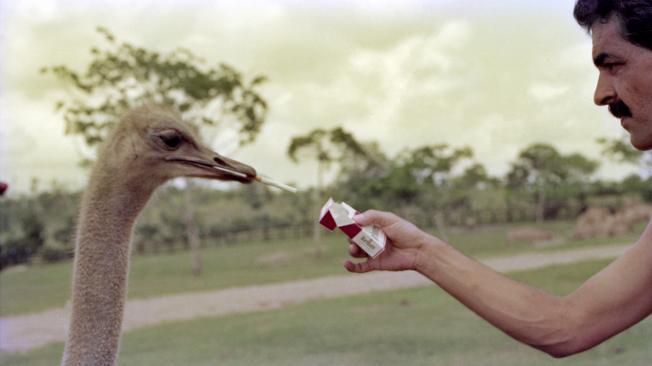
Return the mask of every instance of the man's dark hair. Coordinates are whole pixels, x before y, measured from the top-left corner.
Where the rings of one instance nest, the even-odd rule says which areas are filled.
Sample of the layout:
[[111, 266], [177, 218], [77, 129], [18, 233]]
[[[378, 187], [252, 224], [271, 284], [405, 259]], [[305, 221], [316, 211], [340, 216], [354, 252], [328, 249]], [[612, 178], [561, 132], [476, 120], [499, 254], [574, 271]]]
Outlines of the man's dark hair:
[[624, 39], [636, 45], [652, 50], [652, 0], [577, 0], [574, 10], [574, 16], [578, 23], [588, 31], [590, 31], [593, 25], [598, 21], [608, 21], [614, 14], [621, 21], [621, 34]]

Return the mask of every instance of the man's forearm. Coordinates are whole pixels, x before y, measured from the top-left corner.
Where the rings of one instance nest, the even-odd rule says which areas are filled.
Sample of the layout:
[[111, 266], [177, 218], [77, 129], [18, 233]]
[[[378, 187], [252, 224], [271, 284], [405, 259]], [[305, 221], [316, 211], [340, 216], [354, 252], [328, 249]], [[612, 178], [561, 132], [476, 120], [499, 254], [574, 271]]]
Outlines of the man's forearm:
[[576, 310], [568, 301], [513, 280], [464, 255], [449, 245], [433, 240], [422, 247], [416, 261], [417, 271], [431, 279], [443, 289], [486, 320], [516, 339], [555, 356], [563, 356], [576, 352], [572, 342], [581, 318], [581, 314], [571, 314]]
[[[412, 224], [392, 214], [370, 210], [357, 219], [361, 225], [378, 224], [391, 240], [382, 255], [359, 263], [348, 261], [345, 265], [349, 271], [361, 273], [377, 270], [396, 270], [415, 269], [433, 281], [469, 308], [494, 325], [516, 339], [555, 356], [567, 356], [590, 348], [635, 324], [652, 313], [652, 297], [649, 292], [652, 276], [652, 225], [648, 225], [645, 232], [637, 242], [620, 257], [592, 276], [573, 292], [561, 298], [513, 280], [466, 256], [440, 240], [425, 233]], [[355, 257], [363, 257], [354, 245], [350, 252]]]

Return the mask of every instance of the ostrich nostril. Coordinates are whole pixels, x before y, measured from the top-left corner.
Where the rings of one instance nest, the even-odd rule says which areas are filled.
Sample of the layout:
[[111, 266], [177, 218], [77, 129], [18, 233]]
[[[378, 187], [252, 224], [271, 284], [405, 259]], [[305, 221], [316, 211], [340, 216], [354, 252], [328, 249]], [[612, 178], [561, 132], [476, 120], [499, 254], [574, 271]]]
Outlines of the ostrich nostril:
[[255, 169], [247, 165], [235, 160], [215, 154], [213, 159], [216, 164], [216, 168], [219, 167], [225, 168], [243, 175], [249, 179], [255, 177], [256, 173]]

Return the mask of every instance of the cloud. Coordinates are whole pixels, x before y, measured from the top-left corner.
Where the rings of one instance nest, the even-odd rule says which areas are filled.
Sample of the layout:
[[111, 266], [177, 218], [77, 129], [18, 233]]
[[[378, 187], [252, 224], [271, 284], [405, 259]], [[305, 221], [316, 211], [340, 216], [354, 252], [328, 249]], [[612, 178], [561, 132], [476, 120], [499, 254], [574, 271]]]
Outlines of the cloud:
[[398, 126], [406, 120], [401, 114], [402, 110], [407, 109], [413, 100], [420, 99], [436, 100], [462, 85], [460, 80], [453, 78], [454, 69], [462, 67], [464, 62], [454, 55], [455, 51], [464, 47], [469, 38], [471, 27], [468, 22], [457, 20], [448, 22], [432, 32], [414, 34], [385, 49], [360, 49], [352, 53], [349, 59], [349, 66], [330, 87], [323, 88], [321, 94], [343, 96], [344, 100], [357, 101], [365, 109], [345, 119], [345, 123], [355, 127], [363, 137], [385, 140], [393, 136]]
[[556, 85], [543, 82], [537, 82], [530, 86], [528, 90], [528, 94], [532, 97], [539, 102], [546, 102], [563, 96], [567, 94], [570, 88], [568, 85]]
[[1, 102], [0, 123], [7, 128], [9, 136], [3, 136], [3, 146], [0, 152], [0, 165], [3, 178], [19, 191], [26, 191], [33, 177], [44, 183], [48, 183], [55, 181], [61, 182], [72, 187], [77, 187], [85, 181], [86, 173], [77, 166], [81, 156], [73, 139], [63, 135], [63, 123], [58, 116], [52, 114], [53, 107], [46, 103], [36, 103], [18, 92], [3, 91]]

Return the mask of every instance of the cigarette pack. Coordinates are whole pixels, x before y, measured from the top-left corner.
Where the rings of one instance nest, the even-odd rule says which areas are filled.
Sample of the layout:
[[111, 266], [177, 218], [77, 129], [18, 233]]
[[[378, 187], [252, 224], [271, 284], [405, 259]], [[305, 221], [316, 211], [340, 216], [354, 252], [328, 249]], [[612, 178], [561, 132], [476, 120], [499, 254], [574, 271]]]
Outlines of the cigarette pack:
[[353, 216], [358, 213], [355, 209], [343, 202], [339, 203], [335, 202], [330, 198], [322, 208], [319, 219], [319, 223], [330, 231], [338, 228], [348, 236], [354, 243], [368, 254], [372, 258], [377, 256], [384, 250], [386, 242], [386, 237], [382, 230], [375, 226], [360, 226], [353, 220]]

